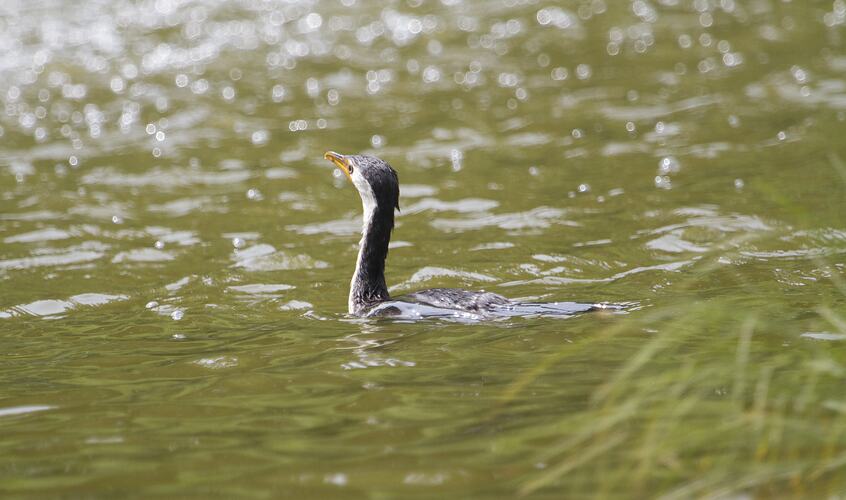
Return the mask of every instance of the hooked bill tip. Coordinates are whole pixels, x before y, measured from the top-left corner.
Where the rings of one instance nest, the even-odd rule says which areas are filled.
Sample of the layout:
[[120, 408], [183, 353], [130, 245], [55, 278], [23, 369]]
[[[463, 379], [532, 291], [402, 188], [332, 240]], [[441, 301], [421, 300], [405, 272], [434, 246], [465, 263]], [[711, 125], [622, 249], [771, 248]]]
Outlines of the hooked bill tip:
[[345, 156], [333, 151], [326, 151], [324, 155], [324, 159], [332, 161], [342, 160]]

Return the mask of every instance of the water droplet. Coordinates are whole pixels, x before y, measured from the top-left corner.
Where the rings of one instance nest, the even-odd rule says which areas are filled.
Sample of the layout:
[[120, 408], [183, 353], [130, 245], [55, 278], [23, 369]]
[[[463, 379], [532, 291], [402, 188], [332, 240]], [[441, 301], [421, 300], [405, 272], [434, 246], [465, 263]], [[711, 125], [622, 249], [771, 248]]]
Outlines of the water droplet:
[[231, 240], [231, 242], [234, 248], [239, 249], [244, 247], [245, 246], [245, 242], [242, 238], [238, 237], [236, 237]]
[[271, 93], [271, 97], [274, 103], [278, 103], [283, 101], [286, 93], [285, 88], [281, 85], [278, 84], [273, 86]]
[[372, 147], [377, 148], [378, 148], [382, 147], [385, 143], [385, 138], [380, 135], [376, 134], [372, 136], [371, 137], [371, 143]]
[[585, 193], [590, 191], [590, 186], [584, 182], [577, 187], [579, 193]]
[[740, 118], [733, 114], [728, 116], [728, 122], [731, 127], [736, 128], [740, 126]]
[[208, 91], [209, 87], [209, 82], [205, 79], [201, 78], [191, 83], [190, 87], [192, 92], [196, 94], [203, 94]]
[[528, 92], [523, 88], [517, 88], [515, 92], [515, 95], [519, 100], [524, 101], [528, 98]]
[[452, 171], [460, 171], [462, 167], [463, 153], [459, 150], [453, 149], [450, 154], [452, 166]]
[[309, 96], [313, 98], [318, 96], [320, 89], [319, 81], [313, 77], [309, 77], [306, 81], [306, 91]]
[[173, 311], [170, 316], [173, 320], [178, 321], [184, 318], [184, 313], [182, 310], [176, 309], [178, 310]]
[[551, 79], [558, 81], [566, 80], [568, 77], [568, 70], [563, 67], [555, 67], [551, 72]]
[[251, 143], [257, 146], [266, 144], [269, 140], [269, 132], [266, 130], [256, 130], [251, 135]]
[[592, 74], [592, 70], [590, 66], [586, 64], [579, 64], [576, 68], [576, 72], [577, 78], [581, 80], [585, 80], [590, 78]]
[[330, 484], [338, 486], [346, 486], [348, 482], [348, 478], [346, 474], [342, 473], [337, 473], [335, 474], [329, 474], [324, 477], [324, 482]]
[[618, 44], [613, 42], [609, 42], [606, 47], [606, 50], [609, 55], [614, 56], [618, 55], [620, 51], [620, 48]]
[[155, 248], [160, 250], [164, 248], [165, 247], [165, 243], [163, 241], [159, 240], [157, 240], [154, 245]]
[[315, 30], [321, 27], [323, 23], [323, 20], [321, 15], [315, 12], [312, 12], [305, 16], [305, 25], [309, 31]]
[[440, 70], [434, 66], [427, 66], [423, 71], [423, 78], [424, 82], [431, 83], [436, 82], [440, 80], [441, 74]]
[[331, 89], [327, 91], [327, 100], [330, 105], [334, 106], [338, 104], [340, 99], [339, 92], [335, 89]]
[[739, 178], [738, 178], [734, 180], [734, 187], [738, 190], [739, 190], [743, 189], [745, 184], [743, 180]]
[[121, 77], [115, 76], [110, 81], [110, 87], [113, 92], [118, 93], [123, 92], [124, 88], [124, 82]]
[[802, 68], [798, 66], [792, 66], [790, 69], [791, 74], [796, 82], [799, 84], [803, 84], [808, 82], [809, 78], [808, 73]]
[[432, 39], [428, 42], [427, 46], [427, 50], [431, 55], [436, 56], [440, 55], [442, 51], [442, 44], [437, 40]]
[[659, 175], [665, 175], [671, 173], [677, 173], [680, 169], [680, 165], [678, 161], [675, 157], [670, 156], [662, 158], [659, 162]]
[[671, 189], [671, 181], [669, 176], [659, 176], [654, 177], [654, 182], [656, 187], [663, 189]]

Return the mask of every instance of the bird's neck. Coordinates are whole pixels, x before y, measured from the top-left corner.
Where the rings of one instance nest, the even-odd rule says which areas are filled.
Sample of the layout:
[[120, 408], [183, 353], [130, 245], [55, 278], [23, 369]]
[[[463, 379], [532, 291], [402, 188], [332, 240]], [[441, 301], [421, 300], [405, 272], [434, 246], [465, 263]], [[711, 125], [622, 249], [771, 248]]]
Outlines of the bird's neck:
[[363, 204], [364, 211], [362, 233], [355, 271], [352, 277], [348, 304], [350, 314], [360, 314], [376, 304], [390, 299], [384, 275], [385, 265], [391, 233], [394, 223], [394, 216], [393, 207], [382, 208], [369, 200], [365, 200]]

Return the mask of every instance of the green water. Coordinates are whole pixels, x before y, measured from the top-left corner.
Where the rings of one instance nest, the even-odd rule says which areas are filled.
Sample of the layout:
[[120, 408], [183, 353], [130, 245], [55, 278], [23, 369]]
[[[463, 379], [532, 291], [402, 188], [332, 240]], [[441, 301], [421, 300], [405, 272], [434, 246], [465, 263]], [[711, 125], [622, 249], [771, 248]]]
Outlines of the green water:
[[[6, 497], [515, 498], [633, 497], [823, 497], [846, 493], [846, 52], [846, 4], [842, 1], [506, 1], [282, 2], [10, 0], [0, 7], [0, 458], [0, 492]], [[591, 314], [564, 319], [525, 318], [482, 323], [361, 321], [344, 315], [362, 211], [356, 191], [321, 156], [326, 149], [377, 154], [398, 169], [403, 189], [386, 278], [396, 293], [434, 286], [464, 287], [547, 301], [602, 301], [631, 304], [627, 314]]]

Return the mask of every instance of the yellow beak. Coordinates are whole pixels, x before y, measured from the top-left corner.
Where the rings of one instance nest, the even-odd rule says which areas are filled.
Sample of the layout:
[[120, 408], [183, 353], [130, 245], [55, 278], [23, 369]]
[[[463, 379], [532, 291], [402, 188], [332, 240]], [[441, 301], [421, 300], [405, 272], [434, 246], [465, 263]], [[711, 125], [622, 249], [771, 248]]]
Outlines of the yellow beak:
[[329, 151], [324, 154], [324, 159], [331, 161], [334, 164], [346, 175], [348, 179], [352, 182], [352, 180], [349, 168], [350, 161], [346, 156], [332, 151]]

